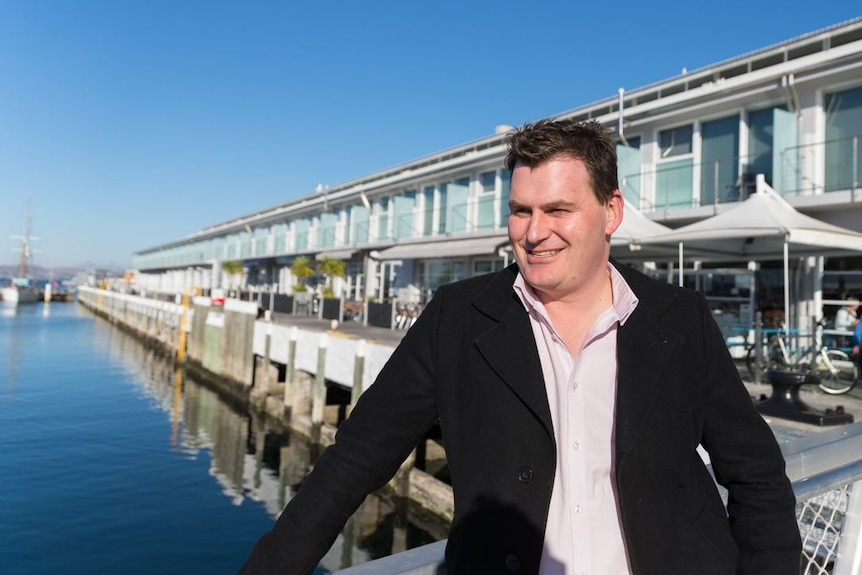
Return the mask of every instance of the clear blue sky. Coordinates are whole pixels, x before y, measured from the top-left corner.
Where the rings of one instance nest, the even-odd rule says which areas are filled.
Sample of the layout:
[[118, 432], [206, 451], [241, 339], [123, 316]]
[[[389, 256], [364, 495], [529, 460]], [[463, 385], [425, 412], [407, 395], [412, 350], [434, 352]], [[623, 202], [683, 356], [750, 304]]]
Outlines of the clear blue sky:
[[21, 233], [28, 199], [32, 206], [37, 264], [51, 267], [88, 264], [129, 266], [133, 252], [183, 237], [209, 225], [313, 192], [318, 183], [334, 185], [492, 134], [497, 124], [517, 125], [615, 95], [619, 87], [633, 89], [757, 49], [861, 15], [857, 0], [808, 1], [636, 2], [445, 0], [435, 2], [298, 0], [0, 0], [0, 265], [18, 261], [10, 235]]

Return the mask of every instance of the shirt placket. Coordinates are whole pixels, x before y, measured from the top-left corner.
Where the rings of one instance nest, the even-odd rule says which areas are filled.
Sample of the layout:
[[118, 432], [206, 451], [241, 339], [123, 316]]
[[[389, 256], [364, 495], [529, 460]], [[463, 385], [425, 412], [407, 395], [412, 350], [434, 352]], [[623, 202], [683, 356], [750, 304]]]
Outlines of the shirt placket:
[[578, 360], [574, 360], [567, 383], [567, 391], [566, 398], [568, 427], [570, 432], [566, 444], [569, 474], [569, 493], [574, 494], [569, 507], [572, 530], [574, 555], [578, 568], [576, 574], [584, 574], [588, 572], [588, 567], [591, 563], [591, 548], [588, 503], [582, 499], [590, 491], [587, 487], [587, 462], [584, 456], [585, 450], [585, 424], [587, 420], [584, 397], [585, 391], [580, 371]]

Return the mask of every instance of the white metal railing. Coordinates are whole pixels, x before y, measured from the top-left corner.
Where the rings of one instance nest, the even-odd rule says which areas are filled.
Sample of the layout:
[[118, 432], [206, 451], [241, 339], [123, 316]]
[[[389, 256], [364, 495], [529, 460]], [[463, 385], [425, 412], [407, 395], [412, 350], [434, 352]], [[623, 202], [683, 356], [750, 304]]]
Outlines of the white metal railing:
[[[804, 575], [854, 575], [862, 572], [862, 546], [859, 541], [862, 530], [862, 421], [787, 442], [783, 447], [787, 468], [797, 500], [797, 519], [803, 544], [800, 572]], [[444, 540], [338, 571], [333, 575], [445, 575], [444, 555], [446, 541]]]
[[841, 468], [824, 473], [807, 480], [794, 483], [794, 490], [797, 496], [797, 519], [803, 543], [803, 575], [851, 575], [859, 573], [860, 564], [859, 530], [862, 526], [859, 515], [862, 510], [862, 496], [850, 497], [854, 493], [862, 495], [860, 484], [862, 477], [862, 461], [857, 461]]

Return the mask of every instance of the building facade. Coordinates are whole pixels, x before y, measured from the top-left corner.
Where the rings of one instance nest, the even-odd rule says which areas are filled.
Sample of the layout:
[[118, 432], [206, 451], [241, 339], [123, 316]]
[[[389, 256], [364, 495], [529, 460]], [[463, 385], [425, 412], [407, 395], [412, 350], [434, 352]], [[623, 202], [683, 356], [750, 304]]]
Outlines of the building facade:
[[[862, 22], [859, 18], [696, 70], [559, 114], [560, 118], [599, 121], [617, 133], [620, 188], [627, 202], [653, 221], [675, 228], [707, 218], [744, 200], [753, 192], [757, 173], [800, 212], [862, 233]], [[347, 276], [336, 281], [337, 292], [348, 299], [383, 300], [391, 298], [422, 304], [441, 284], [502, 268], [511, 261], [506, 235], [510, 175], [503, 167], [507, 126], [500, 126], [493, 135], [356, 180], [317, 190], [309, 195], [208, 227], [190, 236], [138, 252], [134, 258], [138, 286], [149, 291], [175, 293], [194, 285], [204, 290], [229, 286], [291, 294], [298, 281], [290, 268], [300, 256], [317, 262], [327, 258], [346, 261]], [[730, 311], [744, 324], [754, 309], [766, 309], [783, 282], [779, 261], [717, 261], [694, 263], [685, 281], [708, 292], [720, 304], [725, 297]], [[794, 262], [794, 292], [799, 318], [815, 315], [862, 290], [862, 258], [850, 253], [837, 257], [809, 256]], [[242, 276], [224, 274], [224, 262], [242, 262]], [[637, 262], [658, 275], [668, 275], [663, 263]], [[623, 248], [615, 255], [632, 258], [632, 254]]]

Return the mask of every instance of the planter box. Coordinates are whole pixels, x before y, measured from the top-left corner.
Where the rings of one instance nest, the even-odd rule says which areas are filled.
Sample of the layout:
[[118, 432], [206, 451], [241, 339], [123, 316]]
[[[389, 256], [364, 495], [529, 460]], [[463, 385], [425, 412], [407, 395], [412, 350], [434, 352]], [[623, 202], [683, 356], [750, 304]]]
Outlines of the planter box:
[[392, 303], [368, 303], [368, 325], [390, 328], [391, 329], [393, 325], [393, 313], [394, 307]]
[[322, 302], [322, 319], [334, 319], [340, 322], [342, 319], [342, 315], [341, 311], [342, 307], [342, 301], [339, 297], [338, 299], [324, 299]]

